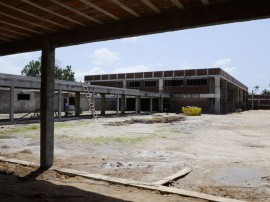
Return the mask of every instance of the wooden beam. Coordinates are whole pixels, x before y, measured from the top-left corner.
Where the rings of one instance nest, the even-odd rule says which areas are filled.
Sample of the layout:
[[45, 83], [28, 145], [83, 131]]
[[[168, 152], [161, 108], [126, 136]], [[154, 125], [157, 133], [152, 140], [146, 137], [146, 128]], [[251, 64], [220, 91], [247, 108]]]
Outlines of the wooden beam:
[[102, 22], [98, 20], [83, 13], [69, 6], [67, 6], [67, 5], [56, 0], [49, 0], [52, 2], [58, 5], [59, 6], [60, 6], [77, 14], [84, 17], [89, 20], [93, 21], [99, 24], [103, 24]]
[[39, 27], [46, 30], [52, 31], [56, 31], [56, 30], [40, 25], [39, 24], [28, 21], [21, 18], [16, 17], [2, 12], [0, 14], [7, 17], [18, 21], [23, 22], [27, 24], [30, 24], [36, 27]]
[[[67, 31], [49, 35], [50, 40], [53, 44], [54, 47], [62, 47], [71, 45], [115, 39], [126, 37], [138, 36], [138, 35], [158, 33], [167, 31], [188, 29], [190, 28], [206, 26], [251, 20], [256, 19], [270, 18], [270, 0], [259, 0], [255, 5], [254, 0], [247, 0], [243, 1], [239, 0], [236, 1], [224, 1], [206, 6], [201, 6], [184, 9], [169, 13], [163, 13], [141, 18], [136, 18], [124, 21], [117, 21], [113, 23], [86, 27], [79, 29]], [[40, 37], [33, 38], [20, 41], [16, 41], [0, 44], [0, 55], [12, 54], [30, 51], [40, 50]]]
[[157, 181], [157, 182], [153, 184], [157, 185], [163, 185], [167, 184], [172, 181], [186, 175], [190, 172], [191, 172], [191, 169], [189, 168], [184, 168], [184, 169], [180, 171], [175, 174], [165, 178], [165, 179]]
[[7, 4], [0, 1], [0, 5], [1, 5], [8, 8], [24, 14], [32, 17], [36, 19], [38, 19], [42, 21], [48, 22], [48, 23], [56, 25], [63, 28], [70, 29], [70, 28], [66, 26], [61, 24], [48, 19], [44, 18], [41, 17], [32, 13], [26, 11], [22, 9], [17, 8], [13, 6], [11, 6]]
[[13, 33], [24, 36], [26, 36], [30, 37], [32, 35], [27, 34], [17, 31], [12, 30], [4, 27], [2, 26], [1, 25], [0, 30], [2, 30]]
[[201, 1], [204, 5], [208, 5], [210, 3], [209, 0], [201, 0]]
[[155, 12], [157, 13], [161, 13], [160, 9], [158, 8], [152, 3], [148, 0], [140, 0], [145, 4], [151, 9]]
[[0, 40], [3, 41], [12, 41], [5, 38], [0, 37]]
[[38, 5], [39, 4], [32, 3], [31, 1], [25, 0], [21, 0], [21, 1], [30, 5], [46, 12], [59, 17], [60, 18], [61, 18], [74, 23], [82, 26], [84, 26], [86, 25], [77, 21], [67, 17], [59, 14], [48, 9]]
[[98, 11], [116, 20], [120, 20], [121, 19], [117, 17], [109, 12], [98, 6], [93, 3], [92, 3], [87, 0], [80, 0], [80, 1], [88, 6], [93, 8]]
[[6, 37], [16, 39], [21, 39], [21, 37], [19, 37], [13, 36], [8, 34], [0, 33], [0, 35]]
[[184, 7], [182, 3], [178, 0], [171, 0], [171, 1], [174, 5], [180, 9], [184, 9]]
[[33, 33], [42, 34], [41, 32], [31, 29], [21, 26], [13, 24], [14, 23], [5, 22], [7, 21], [0, 20], [1, 23], [14, 27], [22, 29]]
[[112, 2], [120, 7], [129, 13], [136, 17], [140, 17], [140, 15], [136, 12], [124, 4], [122, 3], [118, 0], [111, 0]]

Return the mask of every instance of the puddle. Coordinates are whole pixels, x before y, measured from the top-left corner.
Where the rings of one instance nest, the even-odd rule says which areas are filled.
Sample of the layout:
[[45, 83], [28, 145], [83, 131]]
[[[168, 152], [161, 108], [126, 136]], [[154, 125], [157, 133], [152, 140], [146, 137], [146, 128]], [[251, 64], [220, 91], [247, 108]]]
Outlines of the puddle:
[[217, 171], [213, 178], [214, 178], [214, 180], [225, 184], [238, 186], [244, 186], [251, 187], [258, 186], [261, 181], [263, 175], [264, 174], [257, 170], [247, 168], [231, 167], [227, 167], [229, 168], [224, 168]]

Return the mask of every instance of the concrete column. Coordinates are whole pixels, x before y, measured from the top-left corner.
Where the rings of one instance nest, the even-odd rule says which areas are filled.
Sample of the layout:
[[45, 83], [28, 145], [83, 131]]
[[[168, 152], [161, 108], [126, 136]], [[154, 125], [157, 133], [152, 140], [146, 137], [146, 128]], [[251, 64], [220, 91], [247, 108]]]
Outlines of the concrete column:
[[127, 85], [127, 81], [125, 80], [123, 80], [123, 88], [125, 88], [126, 90]]
[[153, 99], [154, 98], [150, 97], [150, 109], [149, 110], [152, 115], [153, 112]]
[[117, 94], [116, 103], [116, 112], [118, 116], [119, 114], [119, 94]]
[[121, 114], [125, 114], [126, 104], [126, 100], [125, 95], [121, 95]]
[[62, 91], [60, 88], [58, 91], [58, 118], [61, 119], [62, 105]]
[[75, 92], [75, 116], [80, 116], [80, 92]]
[[216, 114], [220, 114], [220, 77], [218, 76], [216, 77], [215, 78], [215, 112]]
[[136, 96], [136, 100], [135, 104], [136, 106], [135, 107], [136, 113], [140, 113], [140, 104], [141, 104], [140, 100], [140, 96]]
[[260, 109], [260, 98], [258, 98], [258, 109]]
[[41, 134], [41, 141], [40, 154], [41, 168], [47, 169], [53, 165], [54, 149], [54, 99], [55, 77], [54, 73], [55, 63], [55, 49], [49, 46], [49, 42], [47, 38], [44, 38], [43, 43], [41, 61], [41, 95], [40, 104], [41, 108], [40, 112]]
[[10, 111], [9, 118], [11, 123], [14, 123], [14, 108], [15, 96], [15, 92], [13, 84], [11, 87], [10, 85]]
[[106, 98], [104, 93], [100, 94], [101, 96], [101, 115], [105, 115], [105, 110], [106, 102]]
[[252, 111], [254, 108], [254, 94], [252, 89]]
[[163, 93], [163, 79], [159, 79], [159, 93]]
[[96, 93], [95, 95], [95, 90], [93, 90], [92, 93], [92, 101], [94, 105], [95, 106], [96, 106], [95, 103]]
[[162, 114], [163, 112], [163, 97], [160, 97], [159, 100], [159, 110]]

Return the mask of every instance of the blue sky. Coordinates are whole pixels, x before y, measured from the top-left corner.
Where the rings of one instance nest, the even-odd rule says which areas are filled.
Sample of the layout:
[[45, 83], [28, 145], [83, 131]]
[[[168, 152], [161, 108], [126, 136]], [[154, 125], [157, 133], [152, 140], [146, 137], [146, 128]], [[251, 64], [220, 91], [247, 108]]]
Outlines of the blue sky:
[[[260, 20], [199, 28], [130, 38], [93, 43], [56, 49], [56, 57], [62, 66], [71, 65], [76, 77], [76, 81], [83, 81], [83, 75], [126, 72], [147, 71], [181, 69], [221, 67], [240, 81], [246, 85], [251, 89], [258, 84], [262, 89], [266, 88], [270, 90], [270, 19], [265, 20]], [[40, 52], [31, 52], [22, 54], [0, 57], [0, 73], [20, 74], [21, 69], [31, 60], [37, 60], [40, 56]]]

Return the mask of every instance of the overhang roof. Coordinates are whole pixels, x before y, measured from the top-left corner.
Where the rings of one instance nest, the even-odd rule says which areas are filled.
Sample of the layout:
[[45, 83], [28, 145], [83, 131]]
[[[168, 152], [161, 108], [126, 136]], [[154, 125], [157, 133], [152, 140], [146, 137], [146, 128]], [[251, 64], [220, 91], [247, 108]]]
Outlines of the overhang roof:
[[0, 55], [5, 55], [30, 51], [41, 50], [43, 37], [47, 39], [52, 47], [60, 47], [90, 42], [120, 38], [189, 28], [203, 26], [256, 19], [267, 18], [270, 16], [270, 0], [0, 0]]

